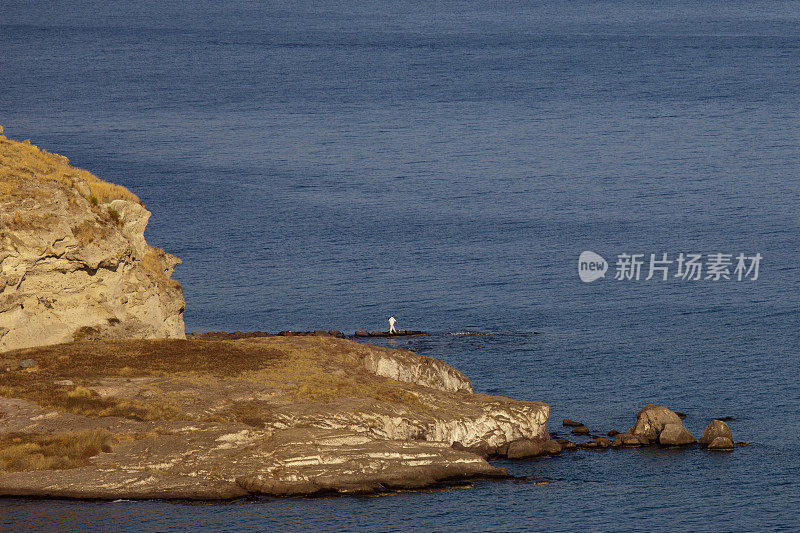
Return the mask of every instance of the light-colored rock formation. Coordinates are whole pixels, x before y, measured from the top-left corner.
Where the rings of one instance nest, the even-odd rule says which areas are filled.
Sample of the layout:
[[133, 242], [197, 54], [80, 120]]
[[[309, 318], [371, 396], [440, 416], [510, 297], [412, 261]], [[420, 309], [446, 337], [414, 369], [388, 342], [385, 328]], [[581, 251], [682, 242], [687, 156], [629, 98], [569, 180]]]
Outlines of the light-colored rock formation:
[[442, 390], [454, 392], [473, 392], [472, 384], [468, 378], [461, 372], [438, 360], [419, 356], [410, 352], [385, 352], [378, 350], [371, 350], [363, 356], [362, 363], [367, 370], [375, 374], [405, 382], [417, 383]]
[[[35, 370], [0, 372], [0, 390], [15, 398], [0, 398], [0, 459], [3, 455], [4, 434], [40, 435], [80, 430], [104, 430], [115, 437], [110, 453], [99, 453], [76, 469], [1, 473], [0, 495], [29, 495], [96, 498], [229, 498], [251, 493], [282, 495], [382, 492], [474, 478], [506, 476], [506, 472], [489, 464], [484, 457], [527, 445], [525, 456], [561, 453], [560, 444], [550, 441], [545, 427], [549, 405], [466, 391], [469, 380], [443, 362], [404, 351], [371, 346], [332, 337], [265, 337], [226, 341], [174, 340], [103, 340], [24, 349], [3, 353], [9, 368], [18, 368], [18, 362], [31, 357], [39, 363]], [[382, 368], [407, 382], [379, 375]], [[91, 386], [75, 385], [89, 379]], [[383, 361], [374, 366], [364, 361]]]
[[0, 134], [0, 352], [17, 348], [58, 343], [83, 338], [184, 338], [183, 290], [171, 276], [180, 259], [145, 243], [144, 233], [150, 214], [129, 190], [102, 181], [85, 171], [70, 166], [67, 158], [40, 150], [27, 142], [15, 142]]

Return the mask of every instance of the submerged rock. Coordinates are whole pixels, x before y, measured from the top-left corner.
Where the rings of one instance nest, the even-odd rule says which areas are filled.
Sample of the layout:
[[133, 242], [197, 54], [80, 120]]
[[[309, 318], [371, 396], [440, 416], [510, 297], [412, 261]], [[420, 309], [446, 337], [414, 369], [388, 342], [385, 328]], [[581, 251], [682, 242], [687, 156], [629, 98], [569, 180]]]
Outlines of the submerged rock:
[[643, 436], [628, 434], [617, 434], [612, 444], [613, 447], [637, 447], [650, 444], [649, 438]]
[[611, 440], [605, 437], [598, 437], [594, 442], [598, 448], [607, 448], [611, 446], [612, 442]]

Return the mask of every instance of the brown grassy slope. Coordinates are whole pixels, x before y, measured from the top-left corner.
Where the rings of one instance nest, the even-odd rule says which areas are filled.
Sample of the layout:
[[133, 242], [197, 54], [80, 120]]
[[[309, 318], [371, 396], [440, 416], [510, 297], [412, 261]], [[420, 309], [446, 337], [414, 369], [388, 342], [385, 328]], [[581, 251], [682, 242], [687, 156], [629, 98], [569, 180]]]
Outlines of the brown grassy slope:
[[7, 198], [27, 188], [33, 180], [55, 182], [70, 188], [77, 189], [89, 200], [94, 199], [93, 203], [108, 203], [115, 199], [121, 199], [141, 203], [138, 197], [124, 187], [103, 181], [85, 170], [73, 167], [69, 163], [69, 159], [61, 155], [50, 153], [31, 144], [29, 140], [19, 142], [12, 140], [1, 134], [3, 130], [0, 125], [0, 199]]
[[21, 471], [63, 469], [72, 468], [88, 464], [88, 459], [102, 451], [109, 451], [112, 436], [109, 432], [102, 430], [87, 431], [44, 435], [26, 433], [0, 435], [0, 470], [13, 471]]
[[[192, 388], [214, 390], [221, 382], [233, 380], [257, 389], [276, 393], [289, 400], [316, 402], [330, 402], [346, 397], [392, 402], [414, 407], [423, 407], [416, 396], [406, 390], [399, 382], [367, 373], [359, 364], [359, 353], [373, 348], [349, 340], [319, 337], [274, 337], [229, 341], [167, 340], [107, 340], [85, 341], [13, 351], [2, 354], [8, 360], [35, 359], [38, 364], [35, 368], [24, 371], [0, 372], [0, 396], [23, 398], [48, 408], [91, 416], [121, 416], [144, 421], [184, 417], [180, 396], [164, 396], [148, 401], [102, 397], [91, 389], [100, 379], [148, 377], [157, 378], [160, 386], [182, 384]], [[230, 418], [237, 419], [245, 413], [233, 410]]]

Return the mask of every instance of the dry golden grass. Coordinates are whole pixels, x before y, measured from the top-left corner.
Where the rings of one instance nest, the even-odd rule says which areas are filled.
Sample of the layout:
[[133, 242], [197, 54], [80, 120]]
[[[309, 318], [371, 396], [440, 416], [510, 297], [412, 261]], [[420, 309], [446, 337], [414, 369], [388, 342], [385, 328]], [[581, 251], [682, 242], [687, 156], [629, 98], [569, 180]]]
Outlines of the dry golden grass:
[[399, 404], [409, 407], [420, 409], [425, 409], [426, 407], [415, 394], [392, 384], [387, 378], [355, 379], [351, 376], [338, 376], [327, 374], [311, 378], [297, 385], [291, 392], [294, 397], [298, 399], [320, 402], [331, 402], [343, 398], [365, 398]]
[[165, 284], [174, 288], [179, 288], [180, 286], [179, 282], [169, 277], [162, 267], [167, 263], [166, 258], [166, 253], [163, 249], [155, 247], [150, 247], [145, 254], [141, 262], [143, 267], [154, 275], [156, 280], [160, 283]]
[[[392, 402], [416, 409], [427, 409], [426, 405], [403, 384], [365, 372], [358, 362], [357, 352], [366, 348], [355, 342], [327, 337], [271, 337], [230, 341], [170, 340], [106, 340], [84, 341], [9, 352], [3, 356], [22, 359], [31, 357], [38, 362], [36, 370], [0, 373], [0, 395], [26, 399], [48, 408], [91, 416], [120, 416], [141, 420], [170, 419], [183, 416], [179, 405], [186, 399], [174, 392], [181, 389], [214, 390], [223, 381], [245, 382], [247, 387], [275, 393], [288, 401], [329, 402], [347, 398], [359, 398], [377, 402]], [[170, 383], [169, 392], [136, 402], [112, 397], [103, 398], [91, 390], [91, 383], [102, 378], [132, 378], [137, 377], [167, 378]], [[252, 423], [244, 419], [257, 411], [242, 408], [217, 414], [224, 419]], [[53, 383], [67, 379], [82, 385], [78, 387], [57, 386]]]
[[85, 184], [77, 190], [88, 189], [87, 200], [94, 196], [100, 203], [107, 203], [115, 199], [119, 199], [141, 203], [137, 196], [124, 187], [106, 182], [86, 171], [70, 165], [68, 158], [57, 154], [50, 153], [31, 144], [29, 140], [18, 142], [10, 139], [0, 134], [0, 199], [11, 196], [19, 191], [27, 184], [34, 180], [54, 182], [74, 190], [78, 184]]
[[43, 214], [19, 211], [15, 211], [13, 216], [6, 217], [4, 224], [5, 228], [12, 230], [32, 230], [46, 228], [54, 216], [50, 213], [45, 213]]
[[50, 435], [28, 434], [22, 433], [0, 436], [0, 469], [8, 471], [20, 471], [66, 469], [86, 465], [89, 458], [103, 451], [109, 451], [113, 436], [106, 430], [93, 430], [74, 433], [65, 433]]
[[103, 239], [108, 237], [111, 231], [108, 227], [99, 224], [93, 220], [85, 220], [76, 227], [71, 228], [73, 234], [81, 246], [85, 246], [89, 244]]

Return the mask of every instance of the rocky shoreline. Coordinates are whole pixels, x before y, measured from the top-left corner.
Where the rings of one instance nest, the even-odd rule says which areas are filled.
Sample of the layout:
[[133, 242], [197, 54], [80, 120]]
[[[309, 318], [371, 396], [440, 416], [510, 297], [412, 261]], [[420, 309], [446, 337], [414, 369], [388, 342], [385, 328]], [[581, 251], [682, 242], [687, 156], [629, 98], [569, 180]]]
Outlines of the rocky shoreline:
[[[215, 341], [183, 340], [111, 340], [85, 341], [3, 353], [0, 377], [0, 457], [5, 471], [0, 478], [0, 495], [87, 498], [154, 498], [227, 499], [252, 494], [283, 496], [383, 493], [400, 489], [414, 489], [477, 478], [503, 478], [509, 473], [486, 462], [488, 456], [526, 457], [558, 453], [562, 450], [546, 433], [549, 405], [475, 393], [465, 375], [442, 362], [406, 351], [372, 346], [333, 337], [270, 337]], [[106, 438], [94, 452], [78, 458], [67, 468], [38, 469], [35, 460], [23, 451], [45, 438], [79, 439], [99, 432]], [[19, 363], [29, 360], [36, 364], [21, 370]]]
[[[410, 352], [355, 342], [360, 339], [427, 335], [426, 331], [356, 331], [351, 336], [335, 330], [264, 332], [184, 333], [184, 291], [171, 275], [181, 260], [145, 242], [144, 233], [150, 214], [133, 193], [71, 166], [67, 158], [0, 136], [0, 299], [0, 496], [105, 499], [232, 499], [250, 495], [311, 496], [338, 494], [375, 494], [463, 483], [467, 480], [509, 478], [508, 472], [489, 463], [488, 458], [526, 459], [558, 456], [563, 450], [620, 448], [635, 446], [688, 446], [697, 442], [672, 410], [647, 404], [626, 434], [593, 435], [587, 426], [570, 420], [571, 434], [590, 440], [576, 443], [546, 429], [550, 405], [475, 392], [467, 376], [441, 361]], [[707, 450], [733, 450], [733, 436], [724, 421], [715, 419], [698, 442]]]
[[[491, 458], [525, 459], [557, 456], [564, 451], [651, 446], [686, 446], [697, 442], [683, 426], [677, 414], [661, 406], [646, 405], [629, 431], [600, 437], [578, 422], [563, 421], [572, 434], [591, 440], [576, 443], [545, 429], [550, 406], [474, 392], [465, 375], [442, 362], [406, 351], [378, 347], [332, 337], [255, 337], [233, 340], [130, 340], [86, 341], [2, 353], [0, 368], [0, 496], [106, 499], [172, 499], [223, 500], [251, 495], [292, 496], [375, 494], [463, 483], [468, 480], [509, 478], [508, 472], [487, 462]], [[62, 466], [40, 466], [56, 440], [101, 439], [93, 450], [79, 451], [77, 457], [56, 457]], [[730, 450], [734, 446], [728, 425], [717, 419], [709, 425], [699, 443], [707, 450]]]

